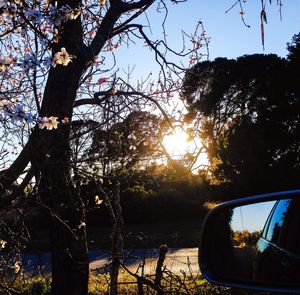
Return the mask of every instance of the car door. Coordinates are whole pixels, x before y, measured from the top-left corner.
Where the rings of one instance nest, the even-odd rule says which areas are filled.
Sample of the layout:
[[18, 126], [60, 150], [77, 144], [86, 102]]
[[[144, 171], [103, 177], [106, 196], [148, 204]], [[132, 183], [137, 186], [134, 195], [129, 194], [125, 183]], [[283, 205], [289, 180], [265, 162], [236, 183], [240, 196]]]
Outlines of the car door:
[[284, 199], [286, 200], [277, 201], [268, 218], [261, 236], [256, 245], [256, 254], [253, 269], [254, 279], [263, 283], [271, 281], [282, 285], [297, 281], [300, 279], [300, 258], [299, 254], [300, 246], [300, 204], [299, 200]]

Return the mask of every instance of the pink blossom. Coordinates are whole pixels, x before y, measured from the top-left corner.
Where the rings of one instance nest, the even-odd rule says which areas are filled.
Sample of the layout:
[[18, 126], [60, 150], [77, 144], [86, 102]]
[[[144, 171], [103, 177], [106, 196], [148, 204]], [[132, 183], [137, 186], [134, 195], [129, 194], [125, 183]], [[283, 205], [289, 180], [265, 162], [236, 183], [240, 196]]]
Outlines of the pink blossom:
[[102, 77], [98, 79], [97, 83], [101, 85], [102, 84], [107, 82], [108, 80], [108, 78], [104, 77]]

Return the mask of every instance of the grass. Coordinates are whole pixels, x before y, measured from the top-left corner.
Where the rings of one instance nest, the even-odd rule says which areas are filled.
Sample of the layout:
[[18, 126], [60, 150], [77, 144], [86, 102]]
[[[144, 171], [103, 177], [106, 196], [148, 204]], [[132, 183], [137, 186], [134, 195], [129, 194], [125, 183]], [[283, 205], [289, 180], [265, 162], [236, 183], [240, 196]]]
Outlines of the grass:
[[[212, 294], [210, 295], [218, 294], [220, 290], [225, 290], [224, 288], [212, 286], [199, 276], [192, 276], [184, 277], [183, 275], [179, 276], [175, 276], [171, 279], [169, 274], [169, 276], [165, 276], [162, 282], [165, 294], [171, 294], [182, 295], [186, 294], [195, 295], [206, 294], [204, 295]], [[127, 274], [121, 274], [119, 280], [118, 293], [124, 295], [137, 295], [138, 293], [137, 281], [131, 276]], [[109, 284], [107, 283], [108, 277], [100, 276], [92, 276], [90, 279], [89, 291], [89, 295], [103, 294], [109, 294]], [[148, 286], [147, 287], [144, 283], [143, 288], [144, 294], [151, 295], [157, 294], [155, 290]], [[151, 279], [149, 276], [147, 279]]]
[[[174, 276], [172, 279], [169, 275], [164, 277], [163, 281], [163, 289], [166, 294], [182, 295], [186, 294], [195, 295], [212, 295], [221, 293], [225, 295], [231, 293], [225, 288], [213, 286], [208, 283], [200, 276]], [[23, 295], [51, 295], [51, 279], [43, 277], [27, 278], [23, 277], [16, 280], [11, 288]], [[91, 274], [89, 281], [89, 295], [109, 295], [109, 277], [106, 275], [99, 275]], [[121, 295], [133, 295], [138, 294], [137, 282], [133, 277], [128, 274], [121, 274], [119, 277], [118, 293]], [[149, 295], [156, 294], [155, 290], [145, 285], [143, 286], [144, 294]], [[152, 279], [149, 276], [148, 279]]]
[[[19, 278], [10, 286], [9, 287], [14, 290], [21, 293], [23, 295], [50, 295], [51, 293], [51, 281], [49, 278], [41, 277], [28, 278], [24, 276]], [[2, 294], [1, 291], [0, 294]], [[6, 293], [9, 294], [11, 293]]]

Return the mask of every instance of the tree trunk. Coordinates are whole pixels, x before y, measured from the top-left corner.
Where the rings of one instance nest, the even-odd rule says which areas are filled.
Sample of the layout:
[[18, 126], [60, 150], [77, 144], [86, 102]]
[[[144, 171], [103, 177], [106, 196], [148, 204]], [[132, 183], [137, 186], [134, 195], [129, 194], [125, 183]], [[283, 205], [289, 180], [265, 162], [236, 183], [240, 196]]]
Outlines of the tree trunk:
[[[51, 219], [49, 231], [52, 250], [52, 294], [57, 295], [65, 294], [72, 295], [86, 295], [88, 291], [88, 282], [89, 270], [85, 223], [85, 215], [83, 203], [72, 180], [70, 162], [70, 145], [69, 141], [71, 129], [69, 124], [60, 123], [57, 130], [37, 130], [33, 143], [34, 149], [40, 147], [37, 153], [32, 155], [32, 165], [36, 170], [40, 171], [39, 192], [41, 199], [49, 208]], [[80, 17], [75, 20], [65, 22], [58, 29], [60, 33], [59, 42], [51, 44], [53, 55], [65, 47], [68, 53], [74, 56], [71, 62], [67, 65], [58, 65], [51, 67], [48, 76], [41, 108], [41, 116], [56, 116], [60, 121], [66, 117], [72, 119], [73, 107], [79, 85], [80, 78], [85, 68], [85, 62], [81, 56], [84, 49], [81, 19]], [[58, 7], [65, 5], [75, 8], [80, 6], [81, 0], [63, 0], [58, 2]]]
[[[33, 147], [40, 147], [37, 155], [32, 155], [32, 163], [36, 170], [40, 171], [39, 194], [44, 204], [48, 206], [51, 215], [50, 232], [50, 238], [52, 250], [52, 294], [86, 295], [88, 292], [88, 277], [89, 273], [88, 262], [88, 255], [85, 226], [85, 215], [83, 203], [72, 180], [70, 162], [70, 145], [69, 141], [70, 133], [70, 125], [66, 124], [60, 124], [57, 130], [38, 130], [34, 139]], [[60, 66], [51, 69], [49, 75], [45, 91], [42, 107], [42, 116], [53, 116], [58, 117], [61, 121], [65, 116], [71, 119], [72, 113], [73, 105], [78, 87], [82, 67], [78, 61], [74, 61], [66, 67]]]
[[[67, 138], [65, 138], [65, 144], [58, 144], [48, 152], [43, 164], [41, 172], [41, 178], [39, 190], [43, 202], [51, 209], [50, 238], [52, 250], [52, 294], [86, 295], [88, 291], [88, 256], [85, 227], [85, 217], [83, 204], [72, 182], [69, 169], [68, 145]], [[60, 134], [53, 138], [63, 140], [63, 136]]]

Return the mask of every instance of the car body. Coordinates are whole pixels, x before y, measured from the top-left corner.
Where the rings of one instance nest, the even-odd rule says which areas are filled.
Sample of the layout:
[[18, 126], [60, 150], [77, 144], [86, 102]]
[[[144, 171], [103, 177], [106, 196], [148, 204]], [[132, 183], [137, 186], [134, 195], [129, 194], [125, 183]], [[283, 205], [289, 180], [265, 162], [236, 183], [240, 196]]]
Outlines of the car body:
[[[257, 292], [267, 292], [285, 294], [300, 294], [300, 198], [300, 190], [293, 190], [252, 196], [222, 203], [211, 210], [206, 217], [204, 222], [202, 228], [199, 250], [199, 263], [202, 274], [211, 283], [235, 288], [251, 290]], [[270, 201], [275, 204], [271, 210], [266, 212], [265, 221], [262, 221], [262, 231], [257, 242], [249, 246], [238, 247], [232, 242], [230, 242], [232, 214], [236, 208], [239, 210], [244, 206], [255, 205]], [[247, 257], [253, 257], [250, 263], [243, 258], [246, 254]], [[244, 256], [240, 255], [237, 260], [236, 254], [238, 250]], [[249, 275], [244, 276], [245, 268]], [[251, 255], [248, 255], [249, 249], [251, 250]], [[255, 213], [253, 217], [255, 220]]]
[[272, 281], [282, 284], [293, 284], [299, 280], [300, 276], [300, 199], [284, 199], [276, 202], [270, 213], [260, 237], [256, 245], [256, 253], [254, 257], [253, 272], [254, 280], [262, 283]]

